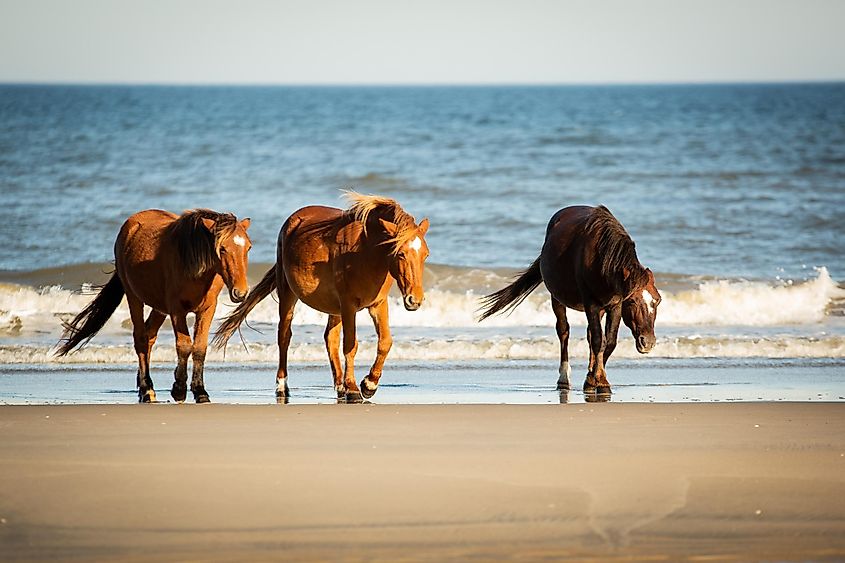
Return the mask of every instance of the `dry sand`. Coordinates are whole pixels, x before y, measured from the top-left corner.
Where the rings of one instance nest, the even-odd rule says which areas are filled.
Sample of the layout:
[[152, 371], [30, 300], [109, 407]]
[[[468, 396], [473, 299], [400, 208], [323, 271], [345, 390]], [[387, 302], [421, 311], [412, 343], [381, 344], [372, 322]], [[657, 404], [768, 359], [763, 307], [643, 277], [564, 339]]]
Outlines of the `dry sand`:
[[0, 406], [0, 559], [165, 560], [486, 560], [490, 559], [663, 560], [845, 560], [845, 404], [763, 404], [647, 404], [452, 406], [331, 405], [242, 406], [220, 405]]

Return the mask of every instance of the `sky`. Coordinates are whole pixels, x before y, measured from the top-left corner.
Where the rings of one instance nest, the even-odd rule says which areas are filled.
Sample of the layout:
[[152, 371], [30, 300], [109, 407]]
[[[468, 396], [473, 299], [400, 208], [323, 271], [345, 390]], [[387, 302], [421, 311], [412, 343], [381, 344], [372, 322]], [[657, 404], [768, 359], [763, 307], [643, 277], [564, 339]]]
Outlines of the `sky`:
[[728, 82], [845, 80], [845, 0], [557, 0], [277, 0], [0, 0], [0, 82], [223, 84], [528, 84]]

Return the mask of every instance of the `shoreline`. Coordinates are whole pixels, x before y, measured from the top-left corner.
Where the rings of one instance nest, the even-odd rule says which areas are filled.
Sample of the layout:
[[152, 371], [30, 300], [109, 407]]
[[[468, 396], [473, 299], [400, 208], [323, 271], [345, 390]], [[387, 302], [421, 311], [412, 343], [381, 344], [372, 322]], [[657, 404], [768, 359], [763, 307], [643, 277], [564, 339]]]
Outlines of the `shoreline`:
[[[779, 402], [845, 402], [845, 371], [842, 359], [699, 359], [668, 360], [646, 358], [633, 361], [619, 359], [608, 368], [608, 376], [613, 387], [613, 395], [604, 398], [616, 403]], [[581, 358], [573, 358], [572, 390], [563, 394], [556, 389], [557, 363], [546, 360], [512, 360], [407, 362], [400, 360], [388, 362], [377, 393], [370, 402], [379, 405], [408, 404], [535, 404], [584, 403], [591, 399], [580, 390], [587, 365]], [[136, 365], [80, 364], [17, 364], [0, 366], [0, 404], [134, 404], [137, 400], [135, 385]], [[244, 363], [207, 364], [205, 372], [206, 388], [214, 404], [275, 404], [275, 363]], [[314, 362], [292, 362], [289, 380], [291, 404], [337, 404], [327, 361]], [[171, 402], [172, 364], [153, 364], [152, 375], [159, 402]], [[361, 378], [370, 364], [367, 357], [355, 363]]]
[[0, 406], [0, 549], [10, 559], [163, 560], [406, 560], [571, 558], [576, 560], [705, 558], [729, 561], [775, 559], [842, 560], [845, 547], [845, 403], [635, 404], [595, 405], [134, 405]]

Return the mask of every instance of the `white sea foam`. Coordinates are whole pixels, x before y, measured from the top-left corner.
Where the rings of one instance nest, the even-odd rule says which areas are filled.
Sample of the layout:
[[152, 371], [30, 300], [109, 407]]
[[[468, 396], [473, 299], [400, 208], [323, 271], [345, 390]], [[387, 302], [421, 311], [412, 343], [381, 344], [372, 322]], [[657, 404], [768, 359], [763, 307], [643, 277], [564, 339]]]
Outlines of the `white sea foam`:
[[[775, 335], [763, 337], [732, 336], [701, 336], [660, 338], [648, 358], [828, 358], [845, 357], [845, 336], [839, 335], [805, 337], [792, 335]], [[522, 338], [507, 336], [473, 339], [448, 339], [426, 338], [395, 342], [390, 354], [390, 360], [427, 361], [443, 361], [533, 359], [544, 359], [556, 362], [559, 356], [558, 342], [553, 334], [546, 337]], [[136, 358], [129, 341], [124, 345], [105, 346], [93, 343], [65, 357], [55, 359], [52, 347], [25, 344], [0, 346], [0, 364], [135, 364]], [[250, 343], [248, 350], [238, 344], [231, 344], [225, 352], [209, 349], [207, 362], [272, 363], [277, 362], [278, 350], [274, 342]], [[326, 362], [326, 353], [322, 342], [297, 342], [296, 336], [289, 350], [289, 360], [293, 362]], [[174, 348], [170, 342], [161, 342], [154, 351], [152, 358], [154, 364], [173, 364], [176, 360]], [[633, 340], [624, 333], [612, 358], [644, 358], [636, 350]], [[586, 338], [572, 338], [570, 345], [570, 358], [586, 362], [588, 351]], [[375, 341], [369, 340], [360, 343], [357, 360], [361, 368], [372, 361], [375, 355]]]
[[[800, 282], [705, 281], [692, 289], [683, 289], [672, 293], [664, 290], [657, 320], [657, 326], [742, 326], [769, 327], [792, 325], [808, 325], [826, 322], [832, 303], [845, 298], [845, 293], [830, 276], [826, 268], [819, 268], [815, 278]], [[93, 293], [78, 293], [55, 287], [36, 289], [26, 286], [0, 284], [0, 335], [42, 333], [54, 333], [57, 339], [61, 331], [61, 321], [71, 318], [93, 298]], [[470, 291], [453, 291], [454, 280], [450, 280], [445, 291], [437, 282], [427, 293], [423, 307], [412, 313], [404, 309], [398, 296], [391, 298], [390, 325], [400, 327], [475, 327], [480, 294]], [[483, 327], [553, 326], [554, 320], [546, 290], [541, 287], [509, 315], [496, 315], [484, 321]], [[275, 299], [267, 298], [252, 311], [247, 320], [253, 323], [278, 323], [278, 311]], [[299, 303], [295, 312], [294, 323], [298, 325], [324, 325], [326, 316]], [[127, 332], [130, 328], [128, 310], [124, 302], [105, 327], [104, 332]], [[223, 293], [217, 312], [218, 319], [233, 309]], [[581, 312], [570, 311], [569, 320], [572, 325], [583, 326], [586, 320]], [[367, 314], [363, 312], [358, 317], [358, 325], [369, 326], [371, 322]]]

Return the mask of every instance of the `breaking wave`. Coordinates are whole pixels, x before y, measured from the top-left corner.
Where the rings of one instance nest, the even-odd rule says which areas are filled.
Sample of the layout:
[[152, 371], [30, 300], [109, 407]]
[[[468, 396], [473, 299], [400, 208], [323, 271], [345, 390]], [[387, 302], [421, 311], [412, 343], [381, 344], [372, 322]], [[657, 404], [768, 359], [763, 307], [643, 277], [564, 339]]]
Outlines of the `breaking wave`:
[[[820, 324], [832, 317], [841, 317], [845, 308], [845, 292], [830, 276], [826, 268], [817, 269], [816, 277], [802, 281], [698, 280], [676, 276], [658, 276], [658, 285], [662, 287], [663, 301], [658, 312], [658, 326], [676, 327], [691, 326], [739, 326], [770, 327]], [[390, 311], [391, 325], [410, 327], [475, 327], [479, 297], [508, 283], [508, 273], [495, 271], [438, 266], [431, 272], [424, 306], [416, 312], [405, 312], [398, 295], [393, 296]], [[60, 336], [61, 321], [72, 318], [94, 297], [90, 286], [83, 286], [82, 291], [71, 291], [58, 286], [37, 288], [0, 282], [0, 336], [36, 334]], [[551, 326], [554, 322], [547, 292], [541, 287], [509, 315], [494, 316], [482, 323], [483, 327], [508, 327]], [[273, 298], [267, 298], [255, 308], [248, 318], [249, 322], [275, 324], [278, 320], [277, 304]], [[299, 303], [293, 321], [299, 325], [324, 325], [326, 316]], [[103, 329], [103, 333], [132, 330], [125, 301]], [[218, 319], [229, 313], [233, 306], [222, 294], [217, 313]], [[586, 324], [583, 313], [570, 311], [569, 322], [577, 326]], [[370, 323], [369, 316], [361, 312], [358, 323], [367, 327]]]

